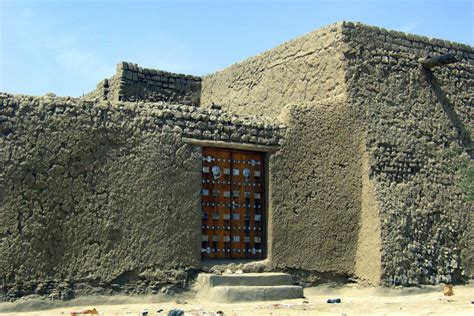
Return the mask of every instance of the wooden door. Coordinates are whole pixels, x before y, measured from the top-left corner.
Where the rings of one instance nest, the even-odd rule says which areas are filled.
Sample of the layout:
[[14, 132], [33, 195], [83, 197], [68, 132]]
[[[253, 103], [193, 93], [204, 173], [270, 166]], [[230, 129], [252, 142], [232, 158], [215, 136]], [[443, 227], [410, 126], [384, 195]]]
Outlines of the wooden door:
[[204, 147], [202, 157], [202, 251], [202, 258], [210, 258], [231, 259], [235, 258], [246, 259], [259, 259], [264, 258], [265, 232], [264, 156], [262, 153], [227, 149]]

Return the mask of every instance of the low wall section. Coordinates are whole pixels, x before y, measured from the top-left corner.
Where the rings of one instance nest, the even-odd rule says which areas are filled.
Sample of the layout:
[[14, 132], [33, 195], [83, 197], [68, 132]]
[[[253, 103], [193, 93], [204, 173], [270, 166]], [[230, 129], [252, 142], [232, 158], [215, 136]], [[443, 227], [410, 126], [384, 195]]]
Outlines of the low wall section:
[[201, 216], [200, 212], [201, 160], [200, 147], [184, 144], [182, 137], [213, 140], [231, 140], [236, 143], [278, 145], [282, 133], [280, 127], [263, 118], [229, 115], [219, 110], [197, 108], [192, 106], [137, 102], [129, 103], [89, 102], [82, 99], [1, 95], [0, 101], [0, 256], [0, 299], [12, 299], [28, 294], [46, 294], [56, 298], [70, 298], [76, 293], [103, 294], [124, 291], [150, 293], [166, 286], [185, 287], [194, 269], [200, 266]]

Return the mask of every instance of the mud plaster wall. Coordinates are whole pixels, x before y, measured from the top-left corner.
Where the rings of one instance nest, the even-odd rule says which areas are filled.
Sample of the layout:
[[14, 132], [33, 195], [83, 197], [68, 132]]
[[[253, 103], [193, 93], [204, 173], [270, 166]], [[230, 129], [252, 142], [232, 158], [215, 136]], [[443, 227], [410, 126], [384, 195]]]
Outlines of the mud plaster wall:
[[215, 103], [220, 105], [237, 113], [262, 115], [276, 117], [287, 104], [294, 102], [314, 102], [337, 96], [344, 92], [344, 66], [341, 46], [345, 45], [340, 40], [339, 24], [335, 24], [287, 42], [273, 49], [234, 65], [222, 71], [203, 77], [201, 97], [201, 104], [205, 107]]
[[[371, 181], [375, 183], [375, 191], [380, 210], [383, 283], [408, 285], [457, 281], [473, 273], [473, 241], [469, 226], [471, 222], [472, 202], [467, 202], [465, 192], [461, 184], [466, 178], [468, 165], [472, 156], [472, 136], [474, 112], [474, 56], [472, 47], [456, 43], [422, 37], [346, 22], [343, 28], [344, 40], [350, 47], [345, 54], [348, 61], [346, 76], [349, 98], [355, 107], [364, 109], [367, 134], [366, 144], [369, 156], [369, 174]], [[460, 62], [428, 71], [422, 69], [417, 61], [427, 53], [434, 54], [454, 53]]]
[[315, 271], [324, 275], [352, 276], [355, 272], [354, 264], [358, 240], [358, 228], [361, 204], [360, 157], [359, 145], [361, 135], [360, 124], [346, 105], [346, 100], [339, 98], [318, 103], [291, 105], [286, 107], [281, 117], [288, 127], [286, 140], [280, 151], [273, 155], [270, 159], [272, 230], [273, 240], [271, 258], [272, 263], [275, 267], [285, 269], [299, 269]]
[[365, 146], [365, 140], [366, 134], [363, 132], [364, 137], [360, 143], [360, 151], [362, 154], [361, 161], [362, 167], [361, 171], [362, 183], [361, 210], [355, 264], [355, 273], [359, 280], [374, 285], [379, 285], [381, 281], [381, 228], [378, 202], [374, 194], [374, 181], [369, 178], [369, 155]]
[[114, 290], [128, 282], [139, 282], [134, 291], [155, 291], [167, 283], [186, 282], [186, 275], [178, 272], [200, 265], [201, 216], [200, 212], [201, 160], [200, 147], [183, 144], [181, 136], [203, 139], [229, 139], [234, 131], [241, 136], [237, 141], [254, 139], [261, 144], [278, 144], [280, 137], [279, 126], [275, 126], [261, 118], [239, 117], [216, 110], [200, 110], [194, 106], [174, 105], [159, 103], [96, 103], [70, 98], [14, 96], [4, 95], [0, 99], [0, 276], [1, 280], [0, 299], [10, 299], [31, 293], [45, 294], [62, 281], [62, 290], [57, 298], [71, 295], [82, 283]]

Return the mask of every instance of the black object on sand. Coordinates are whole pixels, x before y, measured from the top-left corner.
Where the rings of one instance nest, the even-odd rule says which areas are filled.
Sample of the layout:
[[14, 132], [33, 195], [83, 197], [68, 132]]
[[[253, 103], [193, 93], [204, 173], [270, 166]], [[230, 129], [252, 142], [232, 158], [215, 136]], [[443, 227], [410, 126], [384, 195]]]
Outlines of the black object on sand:
[[340, 298], [336, 298], [334, 299], [329, 299], [328, 298], [327, 303], [335, 304], [336, 303], [341, 303], [341, 299]]

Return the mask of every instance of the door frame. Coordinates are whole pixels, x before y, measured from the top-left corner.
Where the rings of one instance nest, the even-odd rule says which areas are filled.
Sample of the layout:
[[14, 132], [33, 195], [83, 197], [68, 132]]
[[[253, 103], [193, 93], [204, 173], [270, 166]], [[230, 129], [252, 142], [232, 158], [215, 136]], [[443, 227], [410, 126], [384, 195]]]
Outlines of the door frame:
[[[263, 226], [263, 236], [264, 246], [262, 250], [262, 259], [243, 259], [239, 258], [227, 259], [213, 259], [203, 258], [199, 255], [201, 263], [202, 262], [213, 264], [217, 264], [221, 262], [249, 262], [271, 260], [271, 253], [273, 241], [272, 234], [273, 225], [272, 206], [272, 201], [270, 195], [272, 185], [271, 183], [270, 170], [270, 158], [273, 153], [277, 152], [280, 148], [279, 146], [272, 146], [238, 143], [231, 143], [222, 141], [204, 140], [183, 137], [182, 141], [187, 144], [199, 147], [200, 149], [200, 156], [199, 158], [201, 163], [199, 171], [200, 178], [202, 174], [202, 148], [204, 147], [219, 148], [233, 150], [251, 151], [263, 153], [264, 171], [264, 177], [263, 181], [264, 185], [264, 197], [265, 201], [264, 212], [265, 222]], [[198, 203], [199, 207], [199, 220], [201, 224], [199, 226], [199, 236], [202, 236], [202, 207], [201, 201]], [[202, 177], [200, 180], [200, 191], [202, 186]], [[201, 194], [199, 194], [200, 200], [201, 198]]]

